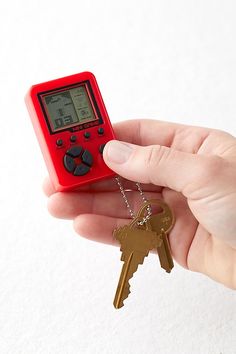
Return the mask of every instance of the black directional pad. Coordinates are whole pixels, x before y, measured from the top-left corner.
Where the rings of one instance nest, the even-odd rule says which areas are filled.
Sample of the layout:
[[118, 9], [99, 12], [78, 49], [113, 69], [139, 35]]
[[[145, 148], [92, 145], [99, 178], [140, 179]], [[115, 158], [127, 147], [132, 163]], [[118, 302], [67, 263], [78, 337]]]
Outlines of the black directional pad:
[[80, 163], [82, 164], [78, 164], [75, 169], [73, 174], [76, 176], [80, 176], [84, 175], [89, 172], [90, 168], [89, 166], [84, 164], [85, 163]]
[[[68, 150], [64, 156], [63, 163], [64, 161], [64, 166], [68, 172], [72, 173], [76, 176], [82, 176], [86, 174], [90, 171], [90, 167], [92, 166], [93, 162], [93, 157], [89, 150], [83, 150], [82, 146], [77, 145], [79, 146], [74, 146]], [[81, 159], [81, 162], [77, 161]]]
[[74, 158], [79, 157], [81, 153], [83, 150], [84, 149], [80, 146], [75, 146], [73, 147], [68, 150], [67, 150], [66, 154], [69, 155]]
[[64, 165], [68, 172], [73, 172], [76, 166], [74, 159], [70, 156], [69, 155], [65, 155], [64, 158]]
[[93, 157], [91, 153], [87, 150], [85, 150], [82, 155], [82, 161], [86, 164], [90, 166], [92, 165], [93, 161]]

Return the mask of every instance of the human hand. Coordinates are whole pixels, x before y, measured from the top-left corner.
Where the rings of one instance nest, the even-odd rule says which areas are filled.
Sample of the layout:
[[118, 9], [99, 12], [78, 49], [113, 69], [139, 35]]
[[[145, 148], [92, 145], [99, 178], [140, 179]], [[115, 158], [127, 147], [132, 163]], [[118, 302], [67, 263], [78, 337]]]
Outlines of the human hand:
[[[117, 139], [125, 142], [112, 141], [106, 144], [103, 155], [106, 164], [119, 175], [125, 178], [122, 183], [126, 188], [132, 190], [128, 194], [129, 201], [136, 211], [140, 206], [140, 196], [131, 180], [143, 183], [142, 188], [147, 199], [160, 198], [164, 199], [172, 208], [176, 217], [176, 222], [169, 236], [170, 244], [173, 256], [178, 263], [189, 270], [200, 272], [231, 288], [236, 289], [236, 138], [224, 132], [206, 128], [195, 127], [149, 120], [133, 120], [119, 123], [113, 126]], [[111, 232], [117, 227], [129, 223], [127, 211], [119, 190], [114, 179], [100, 182], [72, 192], [56, 193], [47, 178], [44, 185], [44, 189], [49, 198], [48, 207], [51, 214], [59, 218], [74, 219], [74, 229], [81, 235], [93, 240], [112, 244], [116, 244]]]

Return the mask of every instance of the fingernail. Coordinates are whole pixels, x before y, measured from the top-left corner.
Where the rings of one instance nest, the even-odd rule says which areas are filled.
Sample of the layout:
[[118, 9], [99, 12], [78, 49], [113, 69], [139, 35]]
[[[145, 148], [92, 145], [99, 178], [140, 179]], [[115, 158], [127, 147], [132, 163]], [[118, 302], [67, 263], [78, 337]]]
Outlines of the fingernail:
[[110, 141], [107, 145], [107, 156], [108, 158], [111, 162], [121, 164], [127, 161], [132, 153], [133, 149], [132, 145], [127, 143], [119, 142], [121, 141], [113, 140], [115, 141]]

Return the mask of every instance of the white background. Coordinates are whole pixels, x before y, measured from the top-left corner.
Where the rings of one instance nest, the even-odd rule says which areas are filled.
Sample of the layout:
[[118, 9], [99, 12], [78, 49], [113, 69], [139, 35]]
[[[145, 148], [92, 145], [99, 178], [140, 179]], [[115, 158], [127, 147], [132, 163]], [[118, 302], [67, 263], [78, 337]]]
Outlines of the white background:
[[87, 70], [95, 73], [112, 122], [133, 118], [152, 118], [218, 128], [236, 134], [236, 1], [185, 0], [144, 0], [95, 1], [89, 0], [46, 1], [26, 0], [7, 0], [0, 3], [0, 125], [1, 162], [0, 185], [1, 230], [0, 239], [0, 354], [7, 354], [155, 354], [236, 354], [236, 296], [234, 292], [200, 274], [189, 272], [177, 266], [169, 276], [159, 268], [157, 257], [153, 255], [147, 258], [132, 280], [132, 293], [121, 310], [114, 310], [112, 303], [121, 265], [119, 249], [84, 239], [74, 233], [71, 222], [54, 219], [47, 212], [46, 199], [41, 190], [42, 180], [47, 173], [24, 103], [24, 95], [30, 85]]

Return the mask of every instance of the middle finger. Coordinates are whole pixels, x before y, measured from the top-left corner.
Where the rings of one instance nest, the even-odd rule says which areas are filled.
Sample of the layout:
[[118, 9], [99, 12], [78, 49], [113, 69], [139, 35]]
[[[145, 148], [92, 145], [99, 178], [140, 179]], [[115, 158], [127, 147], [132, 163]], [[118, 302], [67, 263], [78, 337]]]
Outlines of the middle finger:
[[[81, 214], [97, 214], [120, 218], [130, 218], [128, 210], [120, 193], [120, 190], [115, 192], [103, 192], [97, 193], [75, 192], [67, 192], [65, 193], [61, 192], [53, 194], [49, 197], [48, 204], [48, 211], [55, 217], [63, 219], [72, 219]], [[131, 209], [135, 212], [139, 209], [142, 203], [142, 199], [139, 193], [140, 192], [128, 191], [126, 193]], [[161, 193], [153, 192], [149, 192], [144, 195], [148, 199], [161, 197]]]

